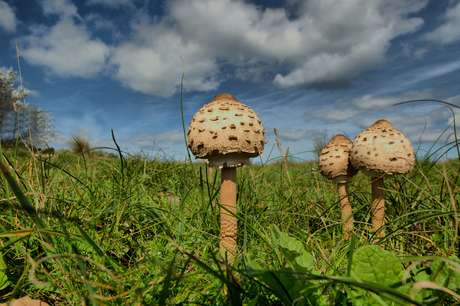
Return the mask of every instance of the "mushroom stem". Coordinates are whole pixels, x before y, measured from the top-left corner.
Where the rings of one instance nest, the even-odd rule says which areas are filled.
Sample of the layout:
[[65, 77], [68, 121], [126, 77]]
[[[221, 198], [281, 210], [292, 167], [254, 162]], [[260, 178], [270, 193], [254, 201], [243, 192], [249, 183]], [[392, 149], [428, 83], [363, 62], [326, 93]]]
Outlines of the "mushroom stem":
[[212, 175], [213, 171], [212, 172], [212, 167], [210, 167], [209, 162], [210, 161], [206, 159], [205, 161], [206, 167], [208, 170], [208, 179], [210, 180], [212, 179]]
[[338, 193], [340, 201], [340, 205], [342, 214], [342, 224], [344, 236], [346, 238], [350, 237], [349, 236], [349, 231], [350, 233], [353, 229], [353, 222], [352, 209], [348, 196], [348, 184], [346, 183], [339, 183], [338, 186]]
[[220, 245], [220, 255], [227, 250], [227, 259], [232, 259], [237, 253], [237, 234], [236, 201], [236, 185], [237, 167], [223, 167], [221, 170], [221, 189], [220, 193], [221, 211], [220, 224], [221, 222]]
[[[371, 210], [372, 224], [372, 231], [377, 232], [385, 223], [385, 212], [384, 189], [384, 183], [383, 176], [378, 177], [371, 177], [372, 183], [372, 206]], [[383, 238], [385, 235], [385, 231], [381, 230], [378, 236]]]

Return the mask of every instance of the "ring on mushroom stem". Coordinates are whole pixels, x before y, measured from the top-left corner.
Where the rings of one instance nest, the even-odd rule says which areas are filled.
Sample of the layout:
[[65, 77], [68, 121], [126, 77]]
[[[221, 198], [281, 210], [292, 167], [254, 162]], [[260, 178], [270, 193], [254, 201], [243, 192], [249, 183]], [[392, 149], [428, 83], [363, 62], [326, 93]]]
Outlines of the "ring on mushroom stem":
[[227, 252], [227, 258], [232, 259], [237, 253], [236, 183], [236, 168], [243, 165], [251, 165], [249, 158], [256, 157], [263, 153], [265, 141], [265, 134], [263, 126], [256, 113], [250, 107], [245, 105], [229, 94], [222, 94], [217, 96], [209, 103], [203, 106], [195, 115], [189, 125], [188, 136], [188, 146], [196, 158], [206, 159], [209, 167], [217, 167], [221, 169], [221, 215], [220, 254]]
[[385, 230], [380, 228], [385, 224], [384, 182], [382, 178], [400, 174], [406, 174], [412, 171], [415, 163], [415, 153], [411, 144], [407, 137], [403, 134], [395, 129], [387, 120], [382, 119], [377, 121], [370, 127], [361, 132], [354, 140], [350, 156], [353, 167], [361, 170], [365, 175], [370, 176], [372, 184], [372, 206], [371, 210], [372, 222], [372, 229], [375, 233], [380, 230], [379, 235], [381, 237], [385, 236]]
[[358, 172], [351, 164], [349, 157], [350, 151], [353, 143], [344, 135], [338, 134], [333, 137], [325, 146], [321, 152], [318, 161], [319, 170], [322, 175], [337, 184], [342, 217], [341, 216], [344, 238], [348, 238], [350, 233], [353, 229], [353, 222], [352, 209], [348, 197], [348, 184]]

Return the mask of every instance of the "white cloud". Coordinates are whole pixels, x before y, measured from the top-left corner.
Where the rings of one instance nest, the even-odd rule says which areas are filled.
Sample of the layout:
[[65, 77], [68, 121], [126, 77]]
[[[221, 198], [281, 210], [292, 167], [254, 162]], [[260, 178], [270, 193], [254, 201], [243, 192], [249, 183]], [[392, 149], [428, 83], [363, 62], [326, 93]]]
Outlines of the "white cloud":
[[[386, 51], [395, 37], [415, 31], [424, 23], [422, 19], [407, 16], [425, 7], [428, 1], [398, 0], [355, 0], [289, 1], [286, 8], [269, 8], [265, 9], [243, 0], [167, 0], [167, 14], [160, 19], [143, 15], [143, 9], [133, 13], [132, 34], [114, 48], [112, 57], [109, 47], [99, 40], [93, 38], [84, 20], [91, 22], [89, 17], [81, 18], [75, 6], [68, 0], [43, 0], [45, 14], [57, 14], [61, 17], [55, 26], [39, 30], [35, 29], [33, 34], [22, 39], [26, 44], [23, 54], [27, 60], [34, 64], [47, 66], [57, 74], [69, 76], [92, 77], [109, 66], [115, 69], [113, 77], [134, 90], [163, 97], [171, 96], [179, 87], [182, 74], [181, 55], [185, 62], [185, 76], [184, 85], [186, 90], [207, 91], [216, 90], [222, 82], [232, 77], [257, 82], [269, 79], [278, 87], [285, 88], [296, 86], [341, 86], [357, 76], [364, 70], [383, 63]], [[126, 0], [111, 1], [104, 0], [92, 0], [87, 4], [100, 4], [115, 7], [132, 5], [132, 1]], [[219, 68], [228, 63], [235, 69], [235, 73], [222, 73]], [[280, 69], [285, 72], [274, 75]], [[76, 24], [73, 19], [77, 19], [81, 22]]]
[[143, 132], [139, 132], [130, 138], [130, 142], [135, 145], [141, 147], [156, 147], [160, 144], [169, 143], [171, 142], [176, 143], [184, 143], [184, 136], [183, 131], [177, 130], [171, 130], [173, 131], [157, 132], [149, 133]]
[[428, 52], [429, 51], [425, 48], [414, 49], [414, 48], [411, 44], [407, 43], [403, 43], [401, 44], [403, 48], [401, 52], [404, 56], [412, 58], [419, 60], [423, 58], [426, 52]]
[[[111, 148], [116, 149], [116, 146], [113, 140], [114, 139], [102, 138], [94, 138], [96, 139], [91, 139], [91, 146], [92, 148], [101, 147]], [[123, 141], [117, 141], [117, 145], [125, 149], [127, 148], [126, 143], [125, 145]], [[114, 149], [113, 151], [108, 151], [118, 155]]]
[[72, 4], [70, 0], [42, 0], [41, 2], [45, 14], [56, 14], [61, 16], [64, 18], [70, 18], [74, 17], [80, 19], [81, 19], [74, 4]]
[[105, 19], [100, 15], [96, 13], [90, 13], [84, 17], [85, 22], [89, 23], [94, 25], [95, 30], [108, 29], [112, 30], [116, 29], [116, 26], [112, 20], [106, 19]]
[[[289, 129], [276, 129], [277, 133], [277, 137], [281, 140], [292, 142], [296, 142], [308, 139], [313, 140], [319, 136], [326, 136], [327, 132], [326, 129], [295, 129], [297, 130]], [[267, 139], [276, 137], [273, 130], [269, 129], [271, 130], [266, 130], [266, 135]]]
[[0, 72], [5, 76], [11, 68], [11, 67], [9, 68], [4, 66], [0, 66]]
[[15, 31], [16, 29], [17, 23], [15, 15], [12, 8], [6, 3], [4, 1], [0, 1], [0, 28], [3, 28], [6, 32], [11, 33]]
[[413, 100], [430, 99], [433, 97], [433, 89], [427, 89], [419, 91], [410, 91], [397, 95], [388, 96], [378, 95], [367, 95], [361, 98], [351, 100], [352, 105], [360, 109], [373, 109], [382, 108], [394, 105], [401, 102]]
[[428, 51], [426, 48], [421, 48], [415, 51], [414, 52], [414, 58], [418, 60], [423, 58], [424, 54]]
[[[110, 55], [111, 49], [97, 38], [93, 39], [89, 29], [82, 22], [83, 20], [78, 13], [77, 8], [70, 0], [44, 0], [41, 2], [45, 14], [55, 14], [59, 16], [57, 23], [53, 26], [49, 27], [42, 25], [34, 25], [30, 27], [31, 35], [21, 37], [19, 40], [20, 44], [21, 54], [30, 64], [44, 66], [50, 69], [54, 73], [66, 77], [77, 76], [79, 77], [90, 78], [95, 76], [106, 68], [106, 61]], [[79, 21], [77, 25], [76, 20]]]
[[65, 18], [49, 29], [42, 27], [35, 27], [32, 34], [21, 38], [22, 49], [21, 53], [29, 63], [48, 67], [55, 73], [62, 76], [77, 76], [87, 78], [93, 77], [104, 69], [106, 64], [106, 60], [110, 54], [110, 48], [98, 39], [92, 39], [86, 28], [82, 25], [77, 25], [70, 19]]
[[427, 2], [422, 0], [417, 3], [406, 1], [350, 1], [329, 0], [325, 1], [310, 1], [304, 3], [304, 13], [299, 20], [304, 45], [297, 49], [298, 56], [293, 59], [291, 72], [285, 75], [277, 74], [273, 82], [281, 88], [296, 86], [303, 86], [316, 83], [323, 84], [339, 82], [352, 79], [365, 69], [384, 63], [386, 52], [392, 39], [400, 35], [416, 31], [424, 22], [419, 18], [404, 18], [408, 13], [420, 10]]
[[438, 64], [421, 66], [420, 68], [411, 69], [406, 73], [398, 76], [402, 80], [398, 84], [398, 88], [409, 88], [418, 83], [428, 80], [440, 77], [444, 75], [455, 71], [460, 69], [460, 60], [448, 60], [448, 61]]
[[379, 113], [381, 116], [393, 113], [395, 108], [389, 108], [389, 107], [401, 102], [413, 100], [432, 99], [433, 97], [433, 89], [426, 89], [419, 91], [410, 91], [397, 95], [386, 96], [384, 95], [367, 95], [347, 101], [342, 99], [335, 101], [334, 106], [331, 106], [327, 109], [322, 109], [310, 112], [307, 113], [307, 116], [313, 118], [319, 118], [328, 122], [342, 122], [360, 116], [369, 115]]
[[217, 79], [218, 68], [213, 59], [208, 57], [203, 47], [193, 41], [185, 41], [175, 30], [170, 28], [165, 23], [151, 25], [145, 19], [132, 25], [137, 34], [132, 41], [124, 43], [117, 47], [110, 61], [117, 69], [114, 77], [127, 86], [139, 91], [164, 97], [172, 95], [180, 84], [183, 69], [181, 57], [185, 60], [185, 78], [184, 85], [187, 90], [207, 91], [216, 89], [220, 83]]
[[135, 90], [167, 97], [176, 90], [180, 80], [182, 68], [177, 59], [181, 54], [186, 64], [185, 85], [187, 90], [215, 90], [224, 79], [219, 74], [219, 63], [229, 63], [235, 67], [239, 77], [259, 81], [264, 74], [281, 66], [291, 71], [286, 74], [278, 74], [273, 80], [278, 87], [304, 86], [319, 83], [341, 83], [358, 75], [362, 70], [382, 63], [391, 40], [397, 36], [417, 30], [424, 22], [419, 18], [406, 18], [407, 14], [418, 11], [426, 5], [427, 1], [365, 1], [361, 0], [347, 1], [333, 0], [304, 2], [298, 17], [291, 19], [287, 8], [261, 10], [259, 6], [240, 0], [173, 0], [167, 3], [170, 15], [158, 23], [144, 21], [133, 25], [135, 39], [122, 44], [117, 50], [111, 63], [119, 67], [116, 78]]
[[308, 131], [300, 130], [289, 130], [285, 129], [287, 130], [277, 130], [278, 137], [283, 140], [293, 141], [297, 141], [306, 139], [308, 135], [307, 132]]
[[455, 60], [457, 61], [452, 61], [448, 63], [442, 65], [436, 66], [430, 71], [426, 73], [425, 74], [426, 79], [435, 78], [454, 71], [460, 69], [460, 60]]
[[126, 7], [135, 8], [135, 5], [134, 5], [132, 0], [90, 0], [85, 4], [90, 5], [98, 4], [107, 6], [111, 8]]
[[460, 95], [455, 96], [451, 97], [450, 97], [446, 99], [446, 102], [454, 104], [458, 106], [460, 106]]
[[328, 122], [342, 122], [350, 119], [358, 115], [361, 111], [357, 109], [349, 108], [331, 108], [327, 109], [323, 109], [310, 112], [308, 112], [308, 116], [311, 117], [316, 118], [320, 118], [325, 121]]
[[443, 17], [445, 21], [443, 25], [442, 25], [432, 32], [427, 34], [426, 37], [427, 39], [445, 44], [454, 42], [460, 40], [460, 2], [453, 6], [448, 9]]

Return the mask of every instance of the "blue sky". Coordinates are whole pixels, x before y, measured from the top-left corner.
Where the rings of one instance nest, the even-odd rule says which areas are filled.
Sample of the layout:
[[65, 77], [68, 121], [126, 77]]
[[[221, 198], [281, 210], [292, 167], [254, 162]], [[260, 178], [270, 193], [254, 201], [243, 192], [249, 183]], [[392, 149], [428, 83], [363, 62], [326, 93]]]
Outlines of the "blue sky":
[[265, 127], [268, 144], [262, 159], [266, 159], [274, 146], [274, 155], [278, 155], [273, 128], [277, 129], [283, 148], [300, 159], [313, 159], [313, 138], [345, 133], [352, 139], [378, 119], [387, 119], [399, 130], [405, 132], [415, 147], [427, 149], [440, 137], [438, 145], [452, 139], [453, 128], [442, 134], [452, 121], [452, 112], [444, 106], [429, 102], [387, 107], [395, 103], [415, 99], [431, 99], [442, 100], [460, 106], [460, 1], [442, 0], [287, 0], [283, 1], [217, 0], [94, 0], [82, 1], [60, 0], [0, 0], [0, 68], [4, 73], [11, 67], [18, 72], [15, 42], [17, 37], [24, 85], [31, 92], [26, 102], [51, 112], [58, 130], [50, 145], [61, 148], [72, 131], [88, 131], [93, 146], [114, 146], [110, 135], [113, 128], [119, 146], [128, 151], [163, 152], [177, 158], [185, 158], [185, 152], [180, 107], [180, 84], [183, 68], [181, 56], [185, 64], [183, 96], [184, 116], [186, 126], [198, 109], [221, 93], [229, 93], [256, 111]]

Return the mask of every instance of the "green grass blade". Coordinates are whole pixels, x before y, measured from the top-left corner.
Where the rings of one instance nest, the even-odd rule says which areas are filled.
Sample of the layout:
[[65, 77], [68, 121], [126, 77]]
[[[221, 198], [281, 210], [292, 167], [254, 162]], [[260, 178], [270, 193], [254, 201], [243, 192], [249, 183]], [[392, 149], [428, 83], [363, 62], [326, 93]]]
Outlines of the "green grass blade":
[[166, 300], [168, 296], [168, 292], [171, 284], [172, 276], [174, 275], [176, 263], [176, 257], [177, 253], [176, 253], [170, 263], [169, 267], [166, 272], [166, 277], [165, 277], [162, 289], [160, 293], [158, 304], [160, 306], [166, 305]]
[[[41, 230], [47, 227], [38, 214], [35, 208], [31, 205], [29, 201], [20, 188], [15, 180], [11, 175], [5, 165], [0, 160], [0, 167], [3, 174], [22, 207], [23, 209], [29, 216], [37, 227], [37, 228]], [[50, 243], [53, 241], [51, 237], [48, 233], [44, 232], [42, 234], [46, 241]]]
[[347, 273], [348, 278], [350, 275], [352, 263], [352, 260], [355, 246], [356, 236], [353, 232], [351, 239], [348, 254], [348, 258]]
[[191, 160], [191, 156], [189, 150], [187, 142], [186, 131], [184, 119], [183, 106], [183, 83], [185, 72], [185, 65], [183, 60], [182, 57], [181, 58], [183, 65], [183, 71], [181, 79], [180, 92], [181, 113], [182, 123], [184, 136], [185, 146], [187, 151], [188, 159]]
[[115, 266], [110, 259], [105, 253], [96, 243], [80, 226], [81, 225], [76, 224], [76, 226], [81, 234], [85, 240], [92, 248], [97, 254], [100, 257], [106, 260], [111, 267], [116, 270], [116, 268]]
[[123, 189], [125, 179], [124, 176], [124, 160], [123, 156], [121, 152], [121, 150], [116, 141], [113, 130], [112, 128], [111, 131], [112, 138], [117, 148], [118, 153], [120, 158], [121, 170], [121, 185]]

